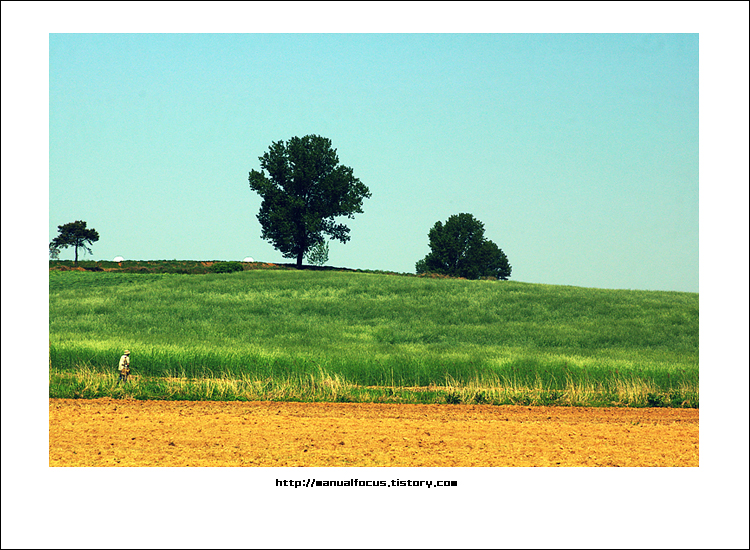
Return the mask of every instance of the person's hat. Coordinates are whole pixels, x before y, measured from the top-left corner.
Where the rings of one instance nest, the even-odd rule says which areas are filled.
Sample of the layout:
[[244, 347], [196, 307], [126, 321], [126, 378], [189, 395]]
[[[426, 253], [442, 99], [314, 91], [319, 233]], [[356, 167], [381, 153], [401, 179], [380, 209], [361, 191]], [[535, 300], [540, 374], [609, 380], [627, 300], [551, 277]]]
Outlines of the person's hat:
[[129, 355], [130, 353], [130, 351], [129, 350], [125, 350], [124, 353], [124, 354]]

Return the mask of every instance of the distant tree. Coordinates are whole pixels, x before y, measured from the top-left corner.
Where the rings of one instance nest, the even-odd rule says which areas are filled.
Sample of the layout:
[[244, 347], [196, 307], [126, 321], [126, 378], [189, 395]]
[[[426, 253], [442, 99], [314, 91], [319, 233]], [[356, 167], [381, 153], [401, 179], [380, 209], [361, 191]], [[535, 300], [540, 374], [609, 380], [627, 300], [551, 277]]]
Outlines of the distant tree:
[[285, 258], [296, 258], [297, 268], [302, 267], [302, 261], [308, 251], [325, 241], [324, 235], [344, 243], [350, 240], [349, 228], [343, 224], [334, 222], [336, 217], [344, 216], [353, 219], [355, 213], [362, 213], [362, 200], [371, 196], [369, 189], [358, 179], [354, 177], [352, 168], [339, 164], [338, 156], [329, 139], [315, 135], [309, 135], [302, 138], [292, 137], [288, 142], [280, 141], [272, 143], [267, 152], [259, 158], [262, 171], [252, 170], [249, 174], [249, 186], [263, 198], [258, 217], [262, 230], [261, 237], [270, 241]]
[[209, 270], [214, 273], [231, 273], [241, 271], [243, 271], [243, 267], [242, 263], [234, 261], [228, 261], [226, 262], [218, 262], [210, 266]]
[[327, 242], [324, 241], [319, 243], [314, 246], [307, 252], [306, 257], [310, 264], [318, 266], [322, 266], [328, 262], [329, 256], [329, 246]]
[[79, 248], [91, 254], [91, 250], [90, 245], [99, 240], [99, 233], [94, 229], [86, 229], [86, 221], [76, 221], [70, 223], [58, 226], [59, 233], [49, 245], [50, 253], [50, 257], [57, 258], [61, 249], [73, 246], [75, 250], [75, 258], [74, 265], [78, 267], [78, 254]]
[[490, 276], [505, 280], [511, 276], [511, 267], [505, 254], [496, 244], [484, 237], [484, 224], [470, 214], [463, 213], [449, 217], [445, 224], [438, 221], [428, 233], [431, 251], [426, 257], [416, 263], [416, 273], [436, 273], [471, 279]]

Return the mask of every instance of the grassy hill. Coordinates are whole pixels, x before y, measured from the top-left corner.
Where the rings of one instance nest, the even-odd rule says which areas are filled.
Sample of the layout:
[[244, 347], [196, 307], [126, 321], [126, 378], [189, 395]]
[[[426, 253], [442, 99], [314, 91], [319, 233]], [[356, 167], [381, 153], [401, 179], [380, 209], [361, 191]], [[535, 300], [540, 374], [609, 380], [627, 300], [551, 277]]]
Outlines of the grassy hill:
[[[295, 270], [273, 265], [248, 264], [242, 272], [222, 274], [200, 273], [198, 262], [175, 269], [175, 263], [165, 262], [127, 266], [98, 264], [99, 271], [50, 270], [50, 397], [130, 396], [137, 398], [194, 399], [253, 399], [635, 406], [698, 407], [698, 294], [690, 293], [591, 289], [514, 282], [424, 278], [342, 270]], [[125, 387], [116, 383], [116, 364], [124, 348], [130, 349], [135, 382]]]

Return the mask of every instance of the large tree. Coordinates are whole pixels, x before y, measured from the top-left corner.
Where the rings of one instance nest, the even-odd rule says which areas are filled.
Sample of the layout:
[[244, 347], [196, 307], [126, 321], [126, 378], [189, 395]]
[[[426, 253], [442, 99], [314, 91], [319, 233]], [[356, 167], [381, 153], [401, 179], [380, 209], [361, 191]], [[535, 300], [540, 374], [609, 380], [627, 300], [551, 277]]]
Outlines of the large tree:
[[58, 226], [59, 235], [49, 243], [50, 257], [57, 258], [61, 249], [73, 246], [75, 250], [75, 258], [74, 265], [78, 266], [78, 254], [79, 248], [91, 254], [90, 244], [99, 240], [99, 233], [94, 229], [87, 229], [87, 223], [84, 221], [77, 221]]
[[438, 221], [429, 232], [430, 253], [416, 264], [416, 273], [435, 273], [470, 279], [476, 279], [482, 277], [494, 277], [505, 280], [511, 276], [511, 267], [505, 254], [496, 244], [484, 237], [484, 224], [470, 214], [463, 213], [449, 217], [445, 224]]
[[344, 243], [350, 240], [349, 228], [341, 223], [336, 223], [335, 218], [343, 216], [352, 219], [355, 213], [362, 213], [362, 200], [371, 196], [369, 189], [358, 179], [354, 177], [352, 168], [339, 164], [338, 156], [329, 139], [315, 135], [309, 135], [301, 138], [293, 137], [286, 142], [282, 141], [273, 142], [266, 153], [259, 158], [262, 171], [252, 170], [249, 174], [249, 186], [263, 198], [258, 217], [262, 230], [261, 237], [270, 241], [285, 258], [296, 258], [297, 267], [302, 267], [302, 260], [309, 250], [325, 241], [324, 235]]

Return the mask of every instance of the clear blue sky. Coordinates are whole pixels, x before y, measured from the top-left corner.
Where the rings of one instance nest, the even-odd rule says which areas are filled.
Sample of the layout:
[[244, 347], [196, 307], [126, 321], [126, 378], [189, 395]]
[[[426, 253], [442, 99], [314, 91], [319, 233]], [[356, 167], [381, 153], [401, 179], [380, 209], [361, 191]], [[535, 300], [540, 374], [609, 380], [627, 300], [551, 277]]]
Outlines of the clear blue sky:
[[[351, 224], [351, 242], [331, 242], [329, 265], [408, 272], [429, 250], [427, 233], [435, 222], [466, 211], [485, 223], [486, 236], [503, 249], [513, 267], [512, 280], [591, 287], [698, 291], [699, 197], [698, 158], [699, 34], [103, 34], [49, 34], [49, 240], [57, 234], [57, 225], [83, 219], [101, 235], [90, 258], [240, 260], [247, 256], [270, 262], [290, 262], [262, 238], [256, 217], [262, 199], [248, 188], [248, 173], [273, 141], [315, 133], [330, 138], [341, 159], [373, 192]], [[61, 258], [73, 258], [70, 248]]]

